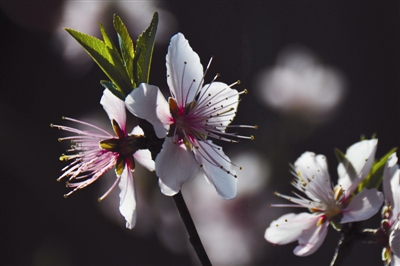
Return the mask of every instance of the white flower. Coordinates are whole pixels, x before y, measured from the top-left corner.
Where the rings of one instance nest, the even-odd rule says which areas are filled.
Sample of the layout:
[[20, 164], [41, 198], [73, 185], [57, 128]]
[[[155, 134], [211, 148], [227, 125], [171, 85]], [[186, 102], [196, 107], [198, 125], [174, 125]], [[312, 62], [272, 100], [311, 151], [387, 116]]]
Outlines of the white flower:
[[[400, 264], [400, 195], [400, 171], [399, 166], [400, 165], [396, 164], [398, 159], [395, 152], [388, 159], [385, 166], [384, 170], [383, 185], [383, 189], [385, 197], [385, 205], [382, 212], [384, 219], [385, 230], [389, 236], [389, 245], [384, 249], [383, 254], [388, 253], [388, 259], [390, 258], [392, 265], [396, 265]], [[384, 260], [386, 260], [386, 256], [384, 256]]]
[[296, 178], [292, 183], [296, 188], [304, 193], [307, 197], [294, 193], [298, 197], [291, 197], [275, 193], [281, 197], [287, 199], [295, 204], [276, 204], [272, 207], [299, 207], [308, 208], [311, 213], [287, 214], [272, 222], [265, 232], [265, 239], [274, 244], [282, 245], [298, 240], [299, 244], [294, 250], [294, 254], [298, 256], [307, 256], [315, 252], [321, 245], [327, 233], [328, 224], [332, 221], [346, 223], [365, 220], [373, 216], [379, 209], [383, 201], [383, 194], [375, 189], [365, 189], [351, 198], [351, 194], [355, 191], [358, 185], [368, 174], [373, 163], [377, 144], [377, 139], [360, 141], [349, 148], [346, 153], [346, 157], [353, 167], [351, 172], [347, 163], [340, 163], [338, 168], [339, 180], [338, 185], [333, 189], [328, 170], [327, 162], [325, 156], [307, 152], [303, 153], [294, 164], [294, 174]]
[[280, 112], [287, 113], [291, 113], [300, 116], [306, 120], [312, 122], [323, 122], [330, 118], [344, 98], [345, 90], [345, 81], [343, 76], [338, 70], [333, 67], [321, 64], [315, 55], [310, 51], [301, 47], [288, 47], [281, 52], [274, 67], [269, 69], [262, 70], [258, 75], [256, 87], [258, 87], [259, 99], [272, 108]]
[[125, 104], [107, 89], [104, 91], [100, 102], [108, 115], [116, 135], [115, 137], [106, 131], [94, 125], [81, 121], [70, 118], [64, 118], [64, 119], [84, 125], [97, 131], [83, 130], [61, 125], [52, 125], [52, 126], [78, 135], [61, 138], [58, 140], [70, 140], [73, 144], [67, 155], [62, 155], [59, 160], [72, 161], [69, 165], [62, 169], [63, 173], [58, 179], [58, 181], [65, 177], [70, 177], [67, 186], [75, 189], [64, 196], [67, 197], [76, 191], [86, 187], [91, 184], [99, 178], [106, 172], [115, 166], [117, 178], [111, 187], [99, 200], [103, 200], [115, 187], [118, 184], [121, 191], [119, 195], [120, 199], [120, 204], [119, 208], [120, 212], [126, 219], [126, 227], [130, 229], [134, 227], [136, 220], [136, 195], [133, 174], [135, 160], [151, 171], [155, 171], [155, 164], [151, 157], [149, 150], [139, 149], [136, 146], [137, 139], [144, 135], [143, 130], [138, 126], [134, 128], [130, 135], [126, 133], [126, 121]]
[[219, 195], [225, 199], [235, 198], [237, 191], [237, 182], [235, 169], [229, 158], [223, 153], [222, 148], [212, 142], [209, 138], [213, 138], [231, 142], [237, 142], [236, 138], [252, 139], [253, 137], [240, 136], [235, 133], [226, 133], [225, 131], [235, 116], [239, 100], [239, 93], [231, 87], [239, 82], [229, 85], [214, 80], [209, 84], [203, 85], [205, 74], [198, 55], [192, 49], [182, 33], [178, 33], [172, 37], [166, 58], [167, 74], [167, 81], [171, 95], [167, 102], [158, 87], [146, 84], [142, 84], [126, 97], [125, 102], [128, 110], [136, 116], [147, 120], [153, 124], [156, 133], [159, 138], [163, 138], [170, 134], [165, 140], [162, 150], [156, 159], [156, 172], [159, 178], [159, 182], [162, 192], [166, 195], [172, 196], [180, 191], [182, 184], [194, 178], [200, 168], [205, 177], [216, 189]]

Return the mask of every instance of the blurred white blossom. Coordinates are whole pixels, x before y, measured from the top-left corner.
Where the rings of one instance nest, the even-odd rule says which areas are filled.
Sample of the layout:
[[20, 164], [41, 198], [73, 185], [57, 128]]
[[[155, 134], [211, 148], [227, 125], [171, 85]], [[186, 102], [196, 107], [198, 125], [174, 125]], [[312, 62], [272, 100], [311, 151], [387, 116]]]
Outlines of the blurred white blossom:
[[277, 59], [275, 66], [261, 71], [256, 79], [256, 86], [261, 100], [270, 107], [280, 112], [296, 114], [310, 122], [316, 123], [325, 121], [330, 118], [343, 99], [345, 91], [345, 80], [342, 74], [336, 69], [330, 66], [323, 65], [312, 52], [304, 48], [298, 47], [289, 47], [281, 52]]

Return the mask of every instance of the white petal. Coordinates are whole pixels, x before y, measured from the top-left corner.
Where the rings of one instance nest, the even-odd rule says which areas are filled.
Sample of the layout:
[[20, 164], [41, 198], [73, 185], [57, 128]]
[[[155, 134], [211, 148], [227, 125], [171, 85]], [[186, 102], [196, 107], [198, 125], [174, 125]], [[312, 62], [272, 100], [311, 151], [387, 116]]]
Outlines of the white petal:
[[394, 152], [388, 159], [385, 166], [384, 170], [383, 185], [383, 193], [384, 191], [386, 205], [391, 206], [393, 212], [396, 216], [399, 212], [400, 206], [400, 173], [399, 166], [395, 163], [397, 163], [397, 156]]
[[400, 173], [400, 169], [397, 169], [395, 173], [394, 174], [395, 178], [392, 179], [392, 187], [393, 197], [392, 214], [392, 218], [391, 220], [398, 218], [399, 220], [400, 216]]
[[132, 131], [131, 134], [136, 135], [143, 136], [144, 134], [144, 132], [140, 126], [135, 126]]
[[299, 238], [299, 246], [296, 247], [293, 251], [295, 255], [300, 256], [307, 256], [313, 254], [322, 244], [327, 234], [329, 222], [324, 222], [324, 223], [318, 226], [313, 225], [315, 226], [313, 228], [309, 228], [303, 231], [300, 237]]
[[300, 182], [305, 184], [305, 192], [311, 199], [321, 201], [326, 204], [330, 205], [334, 200], [334, 195], [330, 179], [326, 158], [324, 155], [315, 155], [315, 153], [309, 152], [305, 152], [298, 158], [294, 164], [295, 170]]
[[150, 151], [147, 149], [140, 149], [142, 150], [137, 150], [133, 155], [135, 160], [150, 171], [154, 171], [155, 169], [155, 163], [152, 158]]
[[215, 188], [220, 196], [225, 199], [231, 199], [235, 197], [237, 193], [237, 183], [236, 172], [230, 160], [224, 153], [221, 147], [214, 144], [210, 141], [198, 141], [199, 148], [194, 150], [195, 156], [197, 161], [202, 165], [202, 169], [205, 177]]
[[136, 196], [135, 185], [132, 171], [126, 166], [122, 172], [121, 179], [119, 183], [120, 193], [119, 195], [120, 199], [120, 204], [119, 208], [120, 212], [125, 218], [126, 222], [126, 227], [131, 230], [135, 226], [136, 220]]
[[167, 134], [172, 120], [170, 112], [168, 103], [159, 89], [155, 86], [143, 83], [142, 83], [127, 96], [125, 100], [125, 104], [127, 109], [133, 114], [138, 117], [146, 120], [150, 122], [153, 126], [158, 138], [164, 138]]
[[343, 217], [340, 223], [344, 223], [362, 221], [368, 219], [378, 212], [383, 202], [383, 194], [374, 188], [372, 189], [364, 189], [353, 198], [345, 210], [342, 211]]
[[169, 86], [172, 96], [177, 100], [178, 106], [183, 107], [188, 103], [193, 101], [197, 90], [199, 90], [202, 84], [203, 72], [203, 66], [201, 65], [199, 56], [192, 49], [182, 33], [178, 33], [171, 38], [170, 44], [168, 49], [168, 53], [166, 57], [167, 77], [167, 82]]
[[346, 166], [342, 163], [339, 164], [337, 169], [339, 178], [338, 183], [346, 192], [346, 198], [350, 195], [358, 185], [366, 176], [369, 172], [371, 168], [372, 164], [374, 160], [378, 141], [377, 139], [373, 139], [369, 140], [365, 140], [358, 142], [354, 144], [348, 148], [345, 155], [348, 160], [352, 165], [355, 171], [355, 175], [351, 176], [349, 172], [346, 170]]
[[293, 214], [295, 213], [290, 213], [282, 216], [278, 219], [271, 222], [270, 226], [266, 229], [264, 237], [268, 241], [274, 244], [282, 245], [297, 241], [303, 231], [310, 228], [314, 228], [317, 223], [319, 216], [313, 214], [307, 213]]
[[400, 221], [398, 217], [396, 224], [394, 224], [393, 229], [389, 237], [389, 244], [394, 254], [399, 260], [400, 261]]
[[393, 254], [393, 256], [391, 258], [391, 266], [396, 266], [400, 265], [400, 256], [398, 256]]
[[[208, 119], [208, 125], [215, 125], [217, 129], [224, 131], [226, 126], [229, 125], [235, 116], [239, 100], [239, 95], [236, 89], [230, 88], [227, 84], [220, 82], [214, 82], [210, 84], [206, 84], [201, 90], [200, 96], [198, 101], [197, 110], [202, 110], [197, 114], [207, 113], [207, 116], [212, 115], [212, 118]], [[214, 109], [215, 111], [212, 113], [209, 111]]]
[[191, 151], [187, 149], [184, 144], [178, 145], [179, 144], [174, 144], [172, 138], [167, 138], [165, 139], [162, 150], [158, 155], [156, 159], [156, 172], [159, 179], [159, 183], [162, 193], [168, 196], [172, 196], [178, 193], [181, 188], [182, 184], [191, 180], [194, 178], [199, 168], [198, 164], [195, 160], [193, 155]]
[[123, 131], [125, 134], [126, 132], [126, 115], [125, 106], [124, 102], [107, 89], [103, 90], [103, 95], [100, 102], [102, 105], [108, 116], [110, 120], [110, 121], [115, 120]]

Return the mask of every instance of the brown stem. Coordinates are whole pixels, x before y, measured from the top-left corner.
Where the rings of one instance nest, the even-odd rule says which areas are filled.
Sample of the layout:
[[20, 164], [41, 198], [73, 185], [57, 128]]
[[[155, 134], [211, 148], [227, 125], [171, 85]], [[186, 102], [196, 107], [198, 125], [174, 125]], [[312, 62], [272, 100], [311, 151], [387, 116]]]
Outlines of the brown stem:
[[175, 195], [174, 194], [173, 199], [189, 236], [189, 240], [195, 251], [201, 263], [201, 265], [205, 266], [212, 265], [204, 248], [192, 219], [183, 197], [180, 191]]

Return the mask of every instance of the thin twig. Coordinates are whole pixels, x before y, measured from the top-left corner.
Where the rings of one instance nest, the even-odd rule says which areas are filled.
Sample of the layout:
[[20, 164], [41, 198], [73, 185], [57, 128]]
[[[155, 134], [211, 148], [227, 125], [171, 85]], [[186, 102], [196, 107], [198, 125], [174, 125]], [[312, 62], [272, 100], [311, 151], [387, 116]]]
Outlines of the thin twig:
[[183, 197], [180, 191], [175, 196], [174, 194], [173, 199], [189, 236], [189, 240], [193, 247], [202, 265], [205, 266], [212, 265], [204, 248], [196, 229], [190, 214]]

